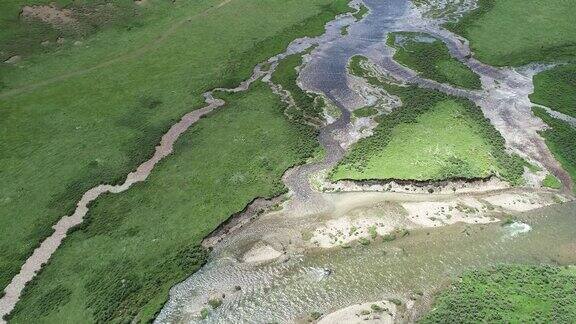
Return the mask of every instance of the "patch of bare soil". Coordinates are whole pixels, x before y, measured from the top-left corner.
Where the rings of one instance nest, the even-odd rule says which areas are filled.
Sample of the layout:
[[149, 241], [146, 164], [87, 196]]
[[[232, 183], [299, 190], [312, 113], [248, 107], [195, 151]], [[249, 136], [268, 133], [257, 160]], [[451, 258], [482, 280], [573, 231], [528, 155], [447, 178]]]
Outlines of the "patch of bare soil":
[[329, 314], [321, 318], [317, 324], [355, 323], [394, 323], [395, 321], [397, 309], [396, 305], [391, 302], [384, 300], [385, 301], [371, 302], [349, 306]]
[[74, 26], [78, 24], [78, 21], [74, 18], [74, 14], [72, 10], [68, 9], [64, 9], [58, 8], [54, 3], [49, 5], [25, 6], [23, 7], [20, 15], [22, 19], [29, 21], [40, 21], [48, 24], [55, 28], [59, 29], [65, 27]]

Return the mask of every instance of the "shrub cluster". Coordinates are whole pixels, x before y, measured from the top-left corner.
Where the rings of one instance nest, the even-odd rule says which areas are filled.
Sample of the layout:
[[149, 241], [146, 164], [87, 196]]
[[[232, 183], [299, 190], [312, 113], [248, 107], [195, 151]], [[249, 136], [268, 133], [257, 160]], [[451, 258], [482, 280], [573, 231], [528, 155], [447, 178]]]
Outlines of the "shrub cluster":
[[502, 265], [486, 269], [471, 271], [466, 273], [448, 289], [439, 295], [431, 312], [422, 319], [419, 323], [515, 323], [572, 323], [576, 315], [576, 299], [574, 295], [576, 288], [576, 274], [559, 267], [545, 266]]

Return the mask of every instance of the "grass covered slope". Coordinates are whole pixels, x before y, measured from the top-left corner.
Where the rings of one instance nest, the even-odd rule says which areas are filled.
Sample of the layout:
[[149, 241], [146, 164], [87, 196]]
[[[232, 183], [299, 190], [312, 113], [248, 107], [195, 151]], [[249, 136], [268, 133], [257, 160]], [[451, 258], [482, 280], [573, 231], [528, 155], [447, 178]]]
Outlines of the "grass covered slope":
[[393, 56], [394, 60], [420, 73], [423, 77], [443, 83], [448, 83], [459, 87], [471, 89], [481, 89], [481, 84], [479, 76], [469, 69], [467, 66], [451, 56], [447, 47], [442, 41], [422, 33], [402, 32], [388, 34], [388, 44], [397, 50]]
[[534, 114], [543, 120], [550, 127], [540, 133], [544, 138], [548, 147], [558, 161], [562, 166], [571, 176], [573, 183], [576, 183], [576, 129], [564, 121], [551, 117], [543, 108], [534, 107], [533, 110]]
[[310, 156], [316, 146], [308, 140], [310, 133], [303, 132], [285, 117], [282, 103], [265, 84], [258, 82], [249, 92], [223, 96], [228, 104], [196, 124], [177, 142], [174, 154], [161, 163], [146, 182], [136, 185], [125, 193], [105, 196], [93, 205], [84, 224], [70, 235], [42, 272], [27, 289], [11, 319], [11, 323], [37, 322], [128, 322], [135, 318], [143, 322], [149, 320], [163, 304], [171, 287], [195, 271], [202, 264], [204, 256], [198, 245], [204, 237], [232, 214], [241, 210], [255, 197], [271, 197], [285, 191], [280, 178], [286, 169]]
[[431, 312], [418, 323], [493, 323], [497, 322], [516, 323], [572, 323], [576, 315], [576, 299], [574, 295], [576, 288], [576, 269], [547, 266], [504, 265], [484, 270], [475, 270], [466, 273], [447, 290], [439, 296]]
[[62, 216], [70, 213], [83, 192], [97, 184], [118, 182], [151, 154], [163, 133], [186, 112], [203, 105], [202, 93], [215, 87], [235, 85], [249, 76], [254, 65], [283, 50], [290, 41], [299, 36], [323, 33], [325, 23], [341, 12], [348, 10], [347, 0], [279, 1], [216, 0], [178, 1], [171, 6], [165, 1], [150, 0], [144, 10], [148, 12], [136, 26], [108, 28], [82, 40], [83, 46], [64, 46], [56, 51], [32, 54], [16, 65], [2, 64], [0, 100], [0, 206], [0, 290], [4, 287], [19, 270], [25, 259], [42, 239], [51, 233], [51, 226]]
[[[534, 93], [530, 95], [530, 100], [535, 103], [539, 104], [573, 117], [576, 117], [576, 64], [569, 64], [571, 65], [559, 66], [554, 68], [540, 73], [534, 76], [533, 80], [534, 84]], [[573, 57], [576, 57], [576, 49]]]
[[[450, 178], [484, 178], [494, 173], [497, 162], [490, 154], [490, 147], [479, 133], [473, 119], [467, 116], [465, 110], [470, 108], [460, 102], [446, 98], [436, 98], [426, 93], [418, 93], [413, 89], [412, 96], [420, 96], [420, 100], [428, 99], [434, 101], [419, 114], [411, 114], [407, 111], [422, 109], [410, 102], [393, 116], [383, 116], [375, 133], [371, 138], [357, 144], [347, 158], [333, 173], [333, 180], [350, 179], [358, 180], [373, 179], [395, 179], [424, 181], [431, 180], [442, 180]], [[394, 127], [388, 134], [383, 133], [386, 126]]]
[[468, 39], [475, 57], [482, 61], [491, 65], [500, 66], [510, 65], [516, 66], [538, 61], [554, 61], [574, 58], [576, 54], [576, 24], [574, 24], [574, 15], [576, 11], [576, 2], [563, 0], [479, 0], [479, 8], [456, 23], [448, 23], [446, 27]]
[[[372, 136], [362, 139], [352, 146], [351, 150], [332, 172], [331, 177], [335, 181], [344, 179], [361, 180], [400, 180], [437, 181], [458, 178], [482, 178], [496, 174], [513, 184], [521, 184], [524, 162], [519, 156], [506, 154], [503, 139], [484, 116], [479, 108], [469, 101], [434, 91], [422, 89], [414, 86], [405, 87], [379, 82], [375, 77], [368, 77], [369, 81], [381, 87], [391, 94], [399, 97], [404, 104], [388, 114], [377, 118], [378, 124]], [[354, 57], [351, 62], [350, 70], [360, 77], [367, 74], [360, 65], [361, 59]]]

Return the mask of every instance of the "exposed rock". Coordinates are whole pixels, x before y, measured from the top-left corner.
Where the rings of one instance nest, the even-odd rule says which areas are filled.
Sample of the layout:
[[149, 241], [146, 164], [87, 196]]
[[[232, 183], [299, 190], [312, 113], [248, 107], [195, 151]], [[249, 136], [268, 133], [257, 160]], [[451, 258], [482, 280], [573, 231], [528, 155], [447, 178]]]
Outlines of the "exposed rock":
[[17, 55], [11, 57], [7, 60], [3, 62], [5, 63], [10, 64], [15, 64], [21, 61], [21, 56]]

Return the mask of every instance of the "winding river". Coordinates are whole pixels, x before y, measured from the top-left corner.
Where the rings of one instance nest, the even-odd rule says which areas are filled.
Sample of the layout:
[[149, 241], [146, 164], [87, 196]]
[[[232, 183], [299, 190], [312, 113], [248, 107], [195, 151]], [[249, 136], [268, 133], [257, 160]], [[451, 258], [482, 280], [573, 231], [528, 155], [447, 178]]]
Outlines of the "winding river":
[[[522, 221], [509, 226], [493, 223], [482, 225], [457, 224], [430, 229], [416, 229], [408, 236], [395, 241], [324, 250], [304, 247], [302, 235], [327, 220], [350, 214], [377, 215], [383, 218], [398, 217], [400, 208], [396, 201], [426, 199], [420, 195], [399, 195], [379, 193], [319, 193], [310, 187], [310, 177], [320, 171], [333, 167], [345, 153], [339, 134], [347, 134], [351, 128], [351, 112], [364, 105], [365, 99], [353, 89], [346, 65], [353, 55], [365, 55], [382, 73], [398, 80], [469, 99], [477, 104], [504, 138], [508, 149], [549, 170], [563, 182], [565, 195], [571, 192], [571, 179], [554, 158], [538, 133], [545, 125], [532, 114], [528, 95], [533, 91], [532, 76], [544, 67], [530, 66], [519, 69], [491, 67], [473, 59], [467, 41], [441, 28], [442, 20], [428, 18], [408, 0], [363, 0], [371, 12], [357, 23], [348, 14], [328, 24], [326, 34], [315, 39], [301, 39], [294, 42], [302, 50], [312, 44], [317, 46], [306, 58], [299, 77], [299, 83], [302, 88], [329, 98], [341, 111], [341, 116], [334, 122], [320, 129], [319, 140], [326, 151], [325, 160], [296, 167], [286, 172], [284, 180], [292, 195], [282, 211], [266, 214], [225, 238], [214, 246], [210, 261], [205, 267], [171, 290], [169, 300], [157, 318], [156, 323], [201, 322], [214, 323], [243, 322], [260, 323], [304, 320], [312, 312], [325, 313], [354, 304], [394, 297], [409, 302], [414, 299], [418, 306], [403, 315], [405, 320], [414, 319], [429, 304], [432, 294], [451, 277], [471, 268], [509, 262], [565, 264], [576, 262], [576, 237], [572, 234], [576, 224], [576, 203], [566, 203], [516, 215]], [[387, 33], [396, 31], [424, 32], [442, 40], [448, 47], [453, 56], [468, 66], [481, 77], [482, 91], [467, 90], [425, 79], [391, 59], [395, 51], [385, 44]], [[267, 263], [253, 264], [241, 261], [243, 256], [252, 247], [263, 242], [281, 252], [282, 257]], [[220, 298], [224, 303], [203, 319], [198, 315], [210, 298]], [[348, 26], [346, 36], [339, 33], [344, 26]]]

